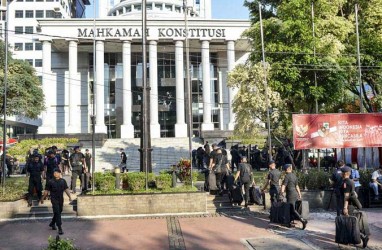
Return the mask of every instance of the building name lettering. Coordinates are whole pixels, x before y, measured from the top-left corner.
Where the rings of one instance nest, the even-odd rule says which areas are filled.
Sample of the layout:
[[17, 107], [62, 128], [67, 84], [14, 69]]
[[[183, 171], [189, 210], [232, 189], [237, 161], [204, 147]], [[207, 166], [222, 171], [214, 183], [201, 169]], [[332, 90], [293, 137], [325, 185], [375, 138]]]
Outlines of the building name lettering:
[[[137, 38], [141, 37], [142, 29], [138, 28], [97, 28], [94, 32], [94, 29], [82, 28], [78, 28], [78, 37], [90, 37], [111, 38], [126, 37], [133, 38]], [[189, 28], [188, 31], [188, 38], [226, 38], [226, 29], [204, 28]], [[172, 38], [183, 37], [183, 38], [187, 36], [187, 30], [183, 28], [157, 28], [157, 33], [159, 38]], [[147, 29], [146, 34], [149, 38], [153, 29]]]

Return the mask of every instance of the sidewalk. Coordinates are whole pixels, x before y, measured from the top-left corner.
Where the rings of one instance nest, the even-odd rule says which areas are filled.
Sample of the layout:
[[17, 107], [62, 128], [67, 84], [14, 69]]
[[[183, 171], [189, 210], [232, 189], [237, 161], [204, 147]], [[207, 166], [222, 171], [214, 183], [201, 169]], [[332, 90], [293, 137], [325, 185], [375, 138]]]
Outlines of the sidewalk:
[[[245, 211], [227, 215], [209, 215], [170, 217], [157, 217], [118, 219], [63, 219], [63, 229], [65, 233], [62, 237], [72, 239], [77, 247], [84, 249], [174, 249], [217, 249], [221, 250], [246, 249], [339, 249], [338, 245], [334, 243], [334, 213], [321, 212], [312, 214], [306, 230], [300, 230], [300, 225], [290, 229], [267, 223], [269, 215]], [[42, 220], [14, 221], [0, 222], [0, 249], [5, 250], [12, 249], [41, 249], [47, 246], [47, 239], [51, 234], [54, 238], [57, 233], [48, 227], [49, 220]], [[367, 209], [372, 234], [368, 249], [382, 250], [382, 209]], [[341, 249], [356, 249], [353, 247], [341, 246]]]

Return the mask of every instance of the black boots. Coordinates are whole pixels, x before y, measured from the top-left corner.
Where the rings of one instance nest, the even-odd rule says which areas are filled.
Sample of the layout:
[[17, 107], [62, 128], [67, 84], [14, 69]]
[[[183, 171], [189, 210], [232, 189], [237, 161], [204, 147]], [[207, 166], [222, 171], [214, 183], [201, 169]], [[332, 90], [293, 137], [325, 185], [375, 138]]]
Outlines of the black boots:
[[365, 248], [366, 248], [369, 240], [369, 237], [367, 236], [363, 236], [365, 237], [361, 237], [362, 243], [362, 247]]
[[305, 229], [308, 222], [306, 219], [303, 219], [301, 220], [302, 224], [302, 230], [304, 230]]
[[61, 234], [65, 234], [64, 233], [61, 227], [58, 227], [58, 234], [63, 235]]
[[56, 228], [55, 223], [51, 222], [49, 225], [49, 227], [53, 228], [52, 229], [52, 230], [56, 230]]

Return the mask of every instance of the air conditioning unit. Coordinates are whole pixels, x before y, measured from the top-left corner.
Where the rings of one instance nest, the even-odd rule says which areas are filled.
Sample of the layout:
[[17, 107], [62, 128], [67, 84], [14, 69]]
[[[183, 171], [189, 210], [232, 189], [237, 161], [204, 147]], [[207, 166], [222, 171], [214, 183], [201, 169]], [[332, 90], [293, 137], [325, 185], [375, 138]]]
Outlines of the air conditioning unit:
[[60, 12], [60, 7], [55, 7], [54, 10], [54, 12]]

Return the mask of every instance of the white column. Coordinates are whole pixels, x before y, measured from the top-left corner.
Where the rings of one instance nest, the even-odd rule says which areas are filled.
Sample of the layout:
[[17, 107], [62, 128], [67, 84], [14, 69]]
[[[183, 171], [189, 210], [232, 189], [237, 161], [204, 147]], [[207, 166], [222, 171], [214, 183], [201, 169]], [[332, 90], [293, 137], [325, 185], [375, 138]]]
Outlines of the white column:
[[[235, 120], [235, 115], [233, 111], [233, 102], [238, 90], [237, 88], [229, 88], [229, 119], [228, 130], [234, 130]], [[228, 73], [234, 69], [235, 61], [235, 42], [233, 41], [227, 41], [227, 59], [228, 65], [227, 67]]]
[[49, 92], [50, 88], [50, 86], [51, 80], [50, 82], [52, 72], [51, 69], [51, 40], [43, 40], [42, 43], [43, 67], [42, 65], [42, 85], [43, 91], [45, 98], [45, 104], [46, 110], [42, 112], [42, 124], [38, 129], [38, 133], [41, 134], [50, 134], [54, 131], [52, 126], [50, 117], [51, 113], [51, 96]]
[[160, 138], [160, 125], [158, 121], [158, 80], [157, 57], [157, 41], [150, 41], [149, 44], [149, 69], [150, 89], [151, 87], [150, 96], [150, 120], [151, 138]]
[[214, 126], [211, 120], [211, 106], [212, 108], [211, 101], [212, 103], [211, 96], [211, 89], [210, 68], [210, 58], [209, 41], [203, 39], [202, 44], [202, 67], [203, 75], [202, 79], [203, 83], [202, 82], [203, 88], [203, 116], [202, 131], [214, 130]]
[[98, 41], [100, 40], [96, 41], [96, 85], [95, 90], [96, 90], [95, 94], [96, 108], [96, 121], [95, 132], [98, 133], [107, 133], [107, 128], [104, 121], [105, 117], [104, 106], [105, 106], [104, 99], [104, 47], [104, 41]]
[[76, 87], [80, 85], [80, 82], [78, 78], [78, 74], [77, 70], [78, 60], [77, 46], [78, 42], [75, 40], [71, 40], [69, 43], [69, 119], [68, 126], [66, 129], [66, 133], [80, 133], [80, 118], [81, 116], [79, 111], [80, 91], [79, 93], [80, 88]]
[[122, 50], [123, 56], [122, 58], [123, 62], [123, 123], [121, 126], [121, 138], [134, 138], [134, 127], [132, 123], [132, 102], [131, 79], [131, 41], [125, 40], [123, 43], [123, 52]]
[[184, 76], [184, 62], [183, 45], [183, 41], [175, 41], [175, 53], [176, 75], [176, 112], [177, 122], [175, 125], [175, 137], [188, 137], [187, 129], [187, 125], [185, 122], [185, 92], [184, 83], [185, 85]]

